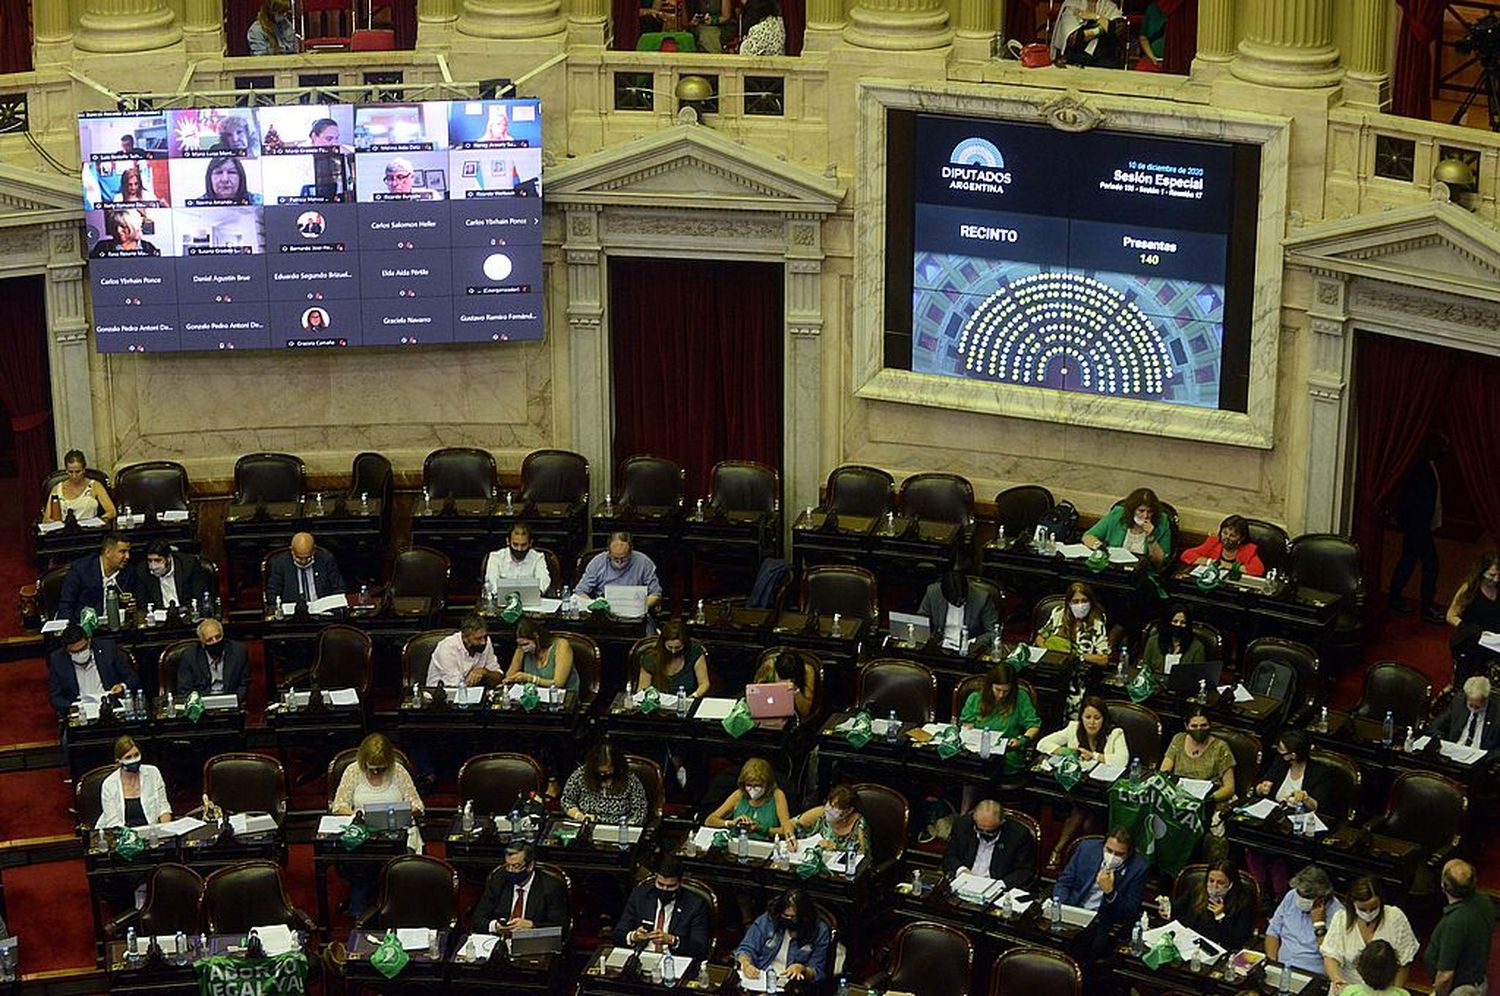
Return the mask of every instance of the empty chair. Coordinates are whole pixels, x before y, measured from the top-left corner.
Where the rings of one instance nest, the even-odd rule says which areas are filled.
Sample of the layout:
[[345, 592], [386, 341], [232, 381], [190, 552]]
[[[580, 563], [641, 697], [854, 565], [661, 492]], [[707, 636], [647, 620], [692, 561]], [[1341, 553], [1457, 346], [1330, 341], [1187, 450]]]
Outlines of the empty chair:
[[420, 546], [414, 546], [400, 552], [395, 558], [387, 591], [391, 597], [418, 597], [431, 599], [437, 608], [441, 608], [445, 601], [446, 588], [451, 568], [450, 558], [439, 551]]
[[284, 687], [316, 686], [325, 690], [353, 688], [363, 696], [370, 684], [373, 642], [369, 634], [355, 627], [343, 624], [331, 624], [320, 629], [316, 642], [313, 661], [307, 669], [287, 675], [283, 682]]
[[203, 792], [209, 801], [227, 813], [267, 813], [280, 825], [284, 817], [287, 803], [287, 786], [283, 768], [279, 761], [265, 755], [235, 752], [216, 755], [206, 760], [203, 767]]
[[490, 753], [469, 758], [461, 767], [458, 778], [458, 790], [461, 801], [473, 803], [475, 812], [493, 814], [507, 813], [524, 802], [534, 793], [541, 793], [543, 786], [543, 771], [538, 762], [528, 755], [516, 753]]
[[833, 513], [871, 518], [883, 516], [894, 507], [894, 478], [886, 471], [863, 465], [846, 465], [836, 468], [830, 473], [826, 486], [826, 510]]
[[1417, 869], [1409, 890], [1412, 895], [1432, 895], [1436, 890], [1438, 873], [1442, 865], [1459, 847], [1466, 829], [1468, 813], [1468, 794], [1461, 784], [1443, 775], [1420, 771], [1407, 771], [1397, 776], [1389, 791], [1385, 813], [1372, 820], [1367, 826], [1372, 832], [1418, 845], [1422, 863]]
[[1432, 689], [1431, 681], [1422, 673], [1406, 665], [1391, 661], [1383, 661], [1374, 665], [1366, 672], [1361, 699], [1353, 711], [1354, 715], [1375, 720], [1382, 720], [1390, 712], [1397, 727], [1417, 727], [1425, 723], [1429, 712]]
[[220, 869], [209, 875], [204, 884], [202, 911], [203, 926], [209, 934], [245, 934], [253, 927], [282, 923], [295, 930], [311, 931], [316, 928], [311, 919], [294, 906], [286, 892], [280, 869], [273, 861], [256, 860], [242, 862]]
[[393, 483], [393, 470], [390, 461], [380, 453], [367, 451], [356, 454], [351, 467], [351, 484], [345, 496], [347, 500], [358, 500], [361, 495], [368, 495], [371, 500], [382, 500], [388, 509]]
[[918, 663], [900, 660], [874, 660], [865, 665], [859, 670], [855, 697], [858, 705], [876, 717], [886, 717], [892, 710], [903, 723], [925, 724], [932, 721], [934, 715], [936, 680], [926, 667]]
[[586, 506], [590, 492], [589, 463], [581, 454], [557, 449], [534, 450], [526, 456], [521, 466], [522, 496], [529, 503]]
[[1055, 505], [1052, 493], [1046, 488], [1039, 485], [1020, 485], [1001, 491], [995, 498], [997, 529], [1003, 527], [1008, 538], [1028, 538], [1032, 536], [1038, 523]]
[[200, 932], [200, 909], [204, 888], [204, 879], [195, 871], [179, 863], [165, 862], [155, 866], [147, 876], [145, 902], [139, 910], [132, 910], [110, 925], [110, 934], [117, 936], [127, 927], [134, 927], [139, 936], [172, 936], [179, 932], [191, 937]]
[[1159, 717], [1153, 710], [1138, 704], [1113, 700], [1106, 703], [1111, 723], [1123, 730], [1132, 759], [1139, 759], [1145, 771], [1155, 770], [1161, 761], [1163, 749], [1162, 736], [1162, 725]]
[[301, 499], [305, 484], [305, 467], [303, 461], [294, 455], [267, 452], [243, 455], [236, 462], [234, 470], [235, 504], [258, 504], [296, 502]]
[[66, 565], [46, 572], [37, 582], [37, 605], [40, 618], [44, 621], [54, 618], [58, 608], [63, 582], [69, 569]]
[[679, 465], [668, 459], [647, 455], [639, 455], [627, 458], [619, 469], [619, 489], [616, 503], [629, 507], [676, 508], [683, 504], [685, 473]]
[[355, 929], [376, 929], [425, 928], [441, 931], [452, 931], [457, 929], [459, 907], [457, 871], [446, 861], [419, 854], [408, 854], [395, 857], [386, 862], [381, 871], [379, 898], [376, 905], [359, 918]]
[[752, 461], [721, 461], [713, 467], [710, 477], [709, 505], [726, 513], [757, 513], [770, 516], [780, 512], [781, 486], [779, 473], [770, 466]]
[[497, 487], [498, 474], [494, 457], [486, 450], [470, 447], [450, 447], [436, 450], [428, 454], [423, 464], [423, 486], [434, 500], [443, 501], [449, 499], [487, 499], [493, 497]]
[[848, 618], [874, 621], [878, 603], [875, 577], [871, 572], [861, 567], [843, 565], [820, 565], [808, 568], [804, 571], [802, 602], [804, 612], [817, 612], [827, 616], [836, 612]]
[[1297, 585], [1340, 596], [1333, 629], [1325, 644], [1333, 653], [1346, 656], [1356, 653], [1362, 644], [1365, 591], [1358, 546], [1348, 538], [1340, 535], [1323, 533], [1299, 535], [1291, 544], [1289, 554], [1290, 570]]
[[455, 632], [451, 626], [423, 631], [410, 637], [403, 646], [401, 659], [402, 663], [402, 688], [409, 688], [414, 682], [426, 685], [430, 661], [435, 648], [440, 641]]
[[970, 992], [973, 962], [973, 946], [968, 937], [957, 929], [936, 922], [918, 921], [903, 926], [895, 938], [893, 958], [890, 968], [866, 982], [868, 987], [909, 992], [917, 996], [965, 996]]
[[1258, 557], [1268, 573], [1273, 569], [1284, 573], [1288, 570], [1290, 554], [1290, 539], [1285, 529], [1268, 521], [1247, 517], [1246, 522], [1249, 541], [1255, 544]]
[[1359, 803], [1362, 778], [1359, 766], [1350, 758], [1336, 752], [1313, 748], [1310, 752], [1309, 764], [1322, 764], [1331, 775], [1330, 782], [1329, 799], [1319, 811], [1320, 816], [1331, 828], [1353, 818]]
[[300, 7], [302, 21], [300, 33], [303, 51], [332, 50], [349, 48], [354, 27], [353, 3], [349, 0], [301, 0]]
[[1312, 708], [1312, 703], [1317, 693], [1320, 674], [1320, 662], [1313, 648], [1299, 642], [1273, 637], [1259, 637], [1246, 646], [1241, 667], [1247, 689], [1256, 695], [1279, 700], [1282, 704], [1279, 716], [1282, 725], [1294, 725], [1300, 722]]
[[1082, 996], [1082, 972], [1075, 961], [1064, 953], [1044, 948], [1020, 947], [1008, 950], [995, 961], [991, 975], [990, 996]]
[[923, 473], [907, 477], [900, 486], [898, 504], [903, 515], [916, 519], [957, 524], [966, 532], [972, 527], [974, 499], [973, 486], [967, 479], [955, 474], [939, 473]]
[[133, 512], [159, 514], [166, 511], [189, 510], [187, 472], [180, 463], [169, 461], [149, 461], [130, 465], [120, 470], [116, 480], [115, 498], [118, 508], [129, 506]]
[[901, 858], [906, 846], [909, 824], [909, 808], [904, 795], [888, 787], [871, 783], [863, 783], [852, 786], [858, 800], [858, 810], [865, 820], [869, 836], [870, 854], [874, 873], [878, 876], [889, 873]]

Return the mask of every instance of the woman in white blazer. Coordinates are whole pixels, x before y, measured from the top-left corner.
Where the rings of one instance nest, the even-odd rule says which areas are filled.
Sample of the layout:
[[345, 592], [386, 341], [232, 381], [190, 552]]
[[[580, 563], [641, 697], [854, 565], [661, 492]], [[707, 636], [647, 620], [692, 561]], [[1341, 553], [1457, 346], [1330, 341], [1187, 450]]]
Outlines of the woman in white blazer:
[[[1105, 700], [1096, 696], [1085, 697], [1080, 706], [1078, 720], [1041, 738], [1036, 749], [1043, 755], [1056, 754], [1065, 749], [1075, 750], [1083, 761], [1095, 760], [1124, 769], [1130, 762], [1129, 748], [1123, 730], [1111, 722]], [[1069, 812], [1049, 861], [1049, 865], [1057, 865], [1068, 844], [1090, 818], [1085, 807], [1074, 805]]]
[[104, 779], [101, 788], [101, 814], [96, 824], [96, 829], [105, 829], [168, 822], [173, 818], [163, 778], [157, 767], [143, 764], [140, 748], [128, 734], [115, 740], [114, 755], [119, 768]]

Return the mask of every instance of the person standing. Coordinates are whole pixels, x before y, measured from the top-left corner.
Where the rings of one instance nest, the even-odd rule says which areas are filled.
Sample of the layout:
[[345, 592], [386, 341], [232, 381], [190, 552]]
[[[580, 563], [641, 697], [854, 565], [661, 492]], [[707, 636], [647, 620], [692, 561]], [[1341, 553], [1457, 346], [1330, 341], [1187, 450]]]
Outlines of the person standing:
[[1396, 503], [1395, 518], [1402, 535], [1402, 551], [1389, 585], [1388, 606], [1391, 612], [1403, 615], [1410, 611], [1403, 599], [1404, 590], [1419, 561], [1422, 568], [1420, 591], [1422, 620], [1439, 625], [1444, 622], [1444, 615], [1435, 604], [1439, 562], [1433, 534], [1442, 526], [1441, 486], [1437, 463], [1447, 452], [1448, 440], [1439, 432], [1428, 435], [1419, 454], [1404, 478]]
[[1435, 996], [1447, 996], [1457, 987], [1474, 986], [1487, 991], [1487, 973], [1496, 918], [1494, 906], [1490, 898], [1477, 890], [1474, 866], [1463, 860], [1453, 859], [1444, 864], [1441, 874], [1441, 889], [1447, 903], [1426, 949], [1425, 964], [1432, 979], [1432, 990]]

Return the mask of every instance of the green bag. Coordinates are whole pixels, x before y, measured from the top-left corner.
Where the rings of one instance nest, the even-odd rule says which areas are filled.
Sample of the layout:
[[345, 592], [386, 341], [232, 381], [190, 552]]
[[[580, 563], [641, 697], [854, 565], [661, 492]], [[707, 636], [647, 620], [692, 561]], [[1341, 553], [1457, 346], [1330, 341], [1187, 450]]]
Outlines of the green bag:
[[128, 827], [123, 827], [118, 829], [113, 842], [113, 851], [120, 857], [126, 860], [133, 860], [147, 848], [141, 836], [135, 829]]
[[79, 618], [79, 625], [87, 635], [92, 636], [95, 630], [98, 626], [99, 619], [98, 612], [91, 606], [85, 606], [81, 612]]
[[522, 604], [519, 594], [513, 591], [508, 594], [505, 603], [500, 612], [501, 619], [507, 624], [515, 624], [523, 614]]
[[940, 731], [936, 738], [937, 750], [940, 758], [947, 760], [957, 755], [962, 749], [962, 743], [960, 733], [956, 726], [949, 724]]
[[1023, 642], [1017, 642], [1010, 653], [1006, 658], [1007, 663], [1011, 664], [1015, 670], [1020, 671], [1030, 666], [1032, 662], [1028, 646]]
[[655, 713], [661, 707], [660, 694], [654, 685], [649, 687], [642, 693], [642, 700], [638, 707], [639, 711], [643, 714], [648, 715]]
[[826, 870], [826, 864], [821, 847], [816, 841], [808, 846], [807, 853], [797, 865], [796, 874], [801, 878], [806, 880], [814, 878]]
[[588, 607], [589, 611], [599, 613], [608, 613], [610, 610], [610, 605], [604, 598], [600, 597], [589, 603]]
[[1137, 704], [1143, 702], [1152, 696], [1156, 690], [1157, 686], [1154, 670], [1142, 661], [1135, 674], [1126, 686], [1126, 691], [1131, 701]]
[[351, 852], [356, 850], [365, 843], [369, 836], [369, 831], [366, 825], [360, 821], [352, 821], [340, 834], [340, 842], [346, 851]]
[[1156, 945], [1143, 953], [1142, 960], [1148, 967], [1154, 970], [1175, 961], [1181, 961], [1182, 957], [1175, 944], [1173, 934], [1169, 932], [1162, 936]]
[[727, 831], [723, 830], [718, 830], [712, 835], [710, 846], [710, 850], [727, 850], [729, 842], [729, 835]]
[[197, 691], [192, 691], [184, 704], [183, 715], [191, 722], [195, 724], [199, 722], [205, 710], [201, 694]]
[[1102, 546], [1095, 549], [1085, 560], [1085, 567], [1092, 572], [1098, 573], [1108, 569], [1110, 562], [1108, 550]]
[[393, 978], [402, 971], [411, 958], [397, 939], [394, 930], [389, 930], [369, 959], [370, 965], [388, 979]]
[[845, 734], [847, 742], [856, 749], [862, 749], [872, 738], [872, 721], [868, 712], [861, 710], [852, 719], [852, 724]]
[[727, 733], [737, 739], [755, 727], [757, 721], [751, 716], [746, 699], [740, 698], [720, 723]]
[[1076, 750], [1068, 749], [1059, 753], [1059, 758], [1053, 768], [1054, 777], [1058, 784], [1066, 791], [1070, 791], [1084, 778], [1081, 764]]
[[524, 686], [519, 699], [519, 703], [526, 712], [534, 712], [538, 706], [539, 700], [539, 693], [535, 684], [528, 684]]

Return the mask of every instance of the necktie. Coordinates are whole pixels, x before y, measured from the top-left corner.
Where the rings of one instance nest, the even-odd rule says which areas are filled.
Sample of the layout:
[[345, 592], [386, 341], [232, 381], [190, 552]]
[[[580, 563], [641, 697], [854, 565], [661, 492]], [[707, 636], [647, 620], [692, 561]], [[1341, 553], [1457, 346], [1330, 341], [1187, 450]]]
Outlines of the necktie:
[[302, 583], [304, 599], [310, 603], [315, 600], [313, 592], [313, 584], [310, 567], [299, 568]]
[[524, 887], [519, 886], [515, 890], [515, 898], [511, 915], [511, 919], [518, 919], [522, 918], [524, 913], [525, 893]]
[[[666, 905], [659, 902], [655, 926], [655, 930], [658, 934], [665, 929]], [[663, 950], [663, 944], [658, 941], [655, 945], [655, 950], [659, 952]]]
[[1469, 723], [1468, 723], [1462, 743], [1465, 746], [1473, 746], [1477, 730], [1480, 713], [1471, 711]]

